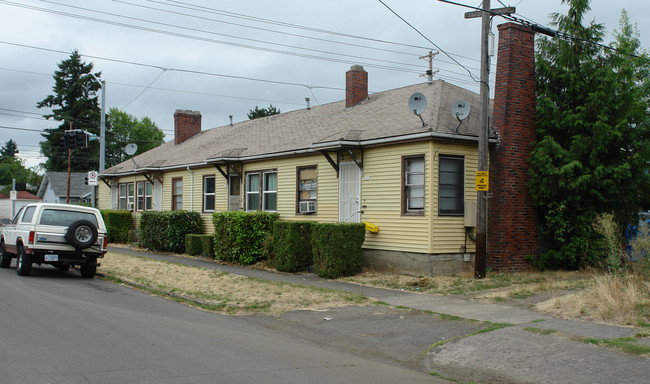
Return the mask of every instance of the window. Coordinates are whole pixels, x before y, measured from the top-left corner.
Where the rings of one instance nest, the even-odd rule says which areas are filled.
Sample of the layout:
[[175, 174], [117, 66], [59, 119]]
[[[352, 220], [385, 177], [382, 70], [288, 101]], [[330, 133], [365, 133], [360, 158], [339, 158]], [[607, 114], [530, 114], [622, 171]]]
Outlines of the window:
[[297, 212], [303, 214], [312, 213], [316, 213], [317, 201], [317, 166], [311, 166], [307, 167], [297, 167]]
[[172, 210], [183, 210], [183, 182], [181, 177], [176, 179], [172, 179]]
[[253, 211], [260, 210], [269, 211], [277, 211], [277, 175], [276, 171], [260, 171], [260, 172], [246, 173], [246, 211]]
[[462, 215], [464, 212], [464, 196], [463, 192], [464, 184], [464, 157], [444, 156], [439, 156], [439, 215]]
[[36, 208], [35, 206], [30, 206], [25, 209], [25, 212], [21, 222], [26, 223], [31, 223], [33, 219], [33, 218]]
[[124, 184], [119, 184], [118, 209], [125, 210], [132, 210], [134, 202], [134, 183], [122, 183]]
[[204, 176], [203, 181], [203, 212], [213, 212], [215, 209], [215, 176]]
[[425, 174], [425, 158], [422, 156], [404, 157], [402, 161], [402, 214], [407, 215], [424, 215]]
[[136, 206], [136, 210], [139, 211], [147, 210], [151, 210], [152, 206], [152, 184], [149, 182], [137, 182], [136, 189], [137, 195]]

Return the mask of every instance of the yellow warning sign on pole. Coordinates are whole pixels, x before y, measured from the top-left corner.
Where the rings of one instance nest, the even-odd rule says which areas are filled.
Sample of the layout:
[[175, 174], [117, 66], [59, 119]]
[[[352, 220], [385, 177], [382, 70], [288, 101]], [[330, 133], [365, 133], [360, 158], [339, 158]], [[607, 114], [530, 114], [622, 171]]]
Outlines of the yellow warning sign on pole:
[[487, 171], [478, 171], [476, 172], [475, 181], [475, 190], [478, 191], [488, 191], [489, 189], [489, 172]]

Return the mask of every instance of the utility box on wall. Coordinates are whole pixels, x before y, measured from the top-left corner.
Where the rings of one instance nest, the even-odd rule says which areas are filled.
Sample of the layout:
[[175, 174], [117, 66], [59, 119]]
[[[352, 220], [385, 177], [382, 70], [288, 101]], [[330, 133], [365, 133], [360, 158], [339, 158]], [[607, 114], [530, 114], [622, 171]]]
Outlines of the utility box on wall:
[[477, 223], [477, 203], [473, 201], [465, 201], [464, 210], [464, 227], [476, 227]]

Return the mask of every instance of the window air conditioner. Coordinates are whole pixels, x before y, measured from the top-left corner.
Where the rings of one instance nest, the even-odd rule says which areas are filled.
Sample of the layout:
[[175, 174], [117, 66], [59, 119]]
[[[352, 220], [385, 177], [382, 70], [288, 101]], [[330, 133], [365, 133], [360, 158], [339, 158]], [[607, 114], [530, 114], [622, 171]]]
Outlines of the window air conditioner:
[[316, 212], [316, 202], [314, 201], [302, 201], [300, 202], [299, 203], [299, 213], [312, 213]]
[[128, 203], [127, 206], [127, 210], [129, 211], [133, 211], [134, 209], [134, 203]]

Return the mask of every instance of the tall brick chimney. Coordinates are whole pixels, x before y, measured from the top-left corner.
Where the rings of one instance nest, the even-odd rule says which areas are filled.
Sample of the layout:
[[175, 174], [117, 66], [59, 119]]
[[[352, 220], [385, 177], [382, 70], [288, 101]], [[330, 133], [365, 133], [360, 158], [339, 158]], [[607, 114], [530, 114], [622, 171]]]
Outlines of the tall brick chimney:
[[527, 187], [529, 180], [529, 165], [527, 161], [532, 151], [532, 143], [536, 140], [535, 123], [535, 78], [534, 55], [534, 33], [529, 28], [513, 23], [506, 23], [498, 26], [499, 34], [493, 125], [498, 133], [498, 144], [491, 149], [488, 209], [487, 265], [499, 270], [521, 270], [527, 268], [526, 257], [537, 255], [538, 251], [537, 226], [536, 214]]
[[174, 114], [174, 125], [175, 131], [174, 143], [175, 145], [179, 144], [201, 132], [201, 115], [199, 111], [183, 110], [176, 110]]
[[362, 68], [364, 66], [354, 65], [346, 73], [346, 108], [352, 107], [358, 104], [368, 98], [368, 73]]

